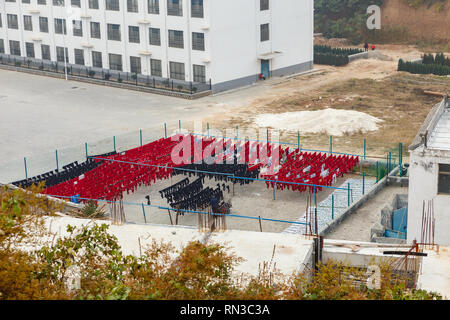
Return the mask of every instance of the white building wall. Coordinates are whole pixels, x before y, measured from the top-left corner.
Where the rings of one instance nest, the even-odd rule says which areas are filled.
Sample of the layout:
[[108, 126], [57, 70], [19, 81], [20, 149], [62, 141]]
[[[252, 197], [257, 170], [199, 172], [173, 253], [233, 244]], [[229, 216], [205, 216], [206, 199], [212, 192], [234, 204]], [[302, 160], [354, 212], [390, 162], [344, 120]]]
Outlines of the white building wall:
[[421, 152], [422, 147], [411, 152], [409, 172], [408, 211], [407, 242], [411, 243], [414, 239], [420, 242], [421, 238], [423, 201], [434, 200], [435, 228], [435, 243], [442, 245], [450, 245], [450, 195], [438, 194], [438, 181], [439, 163], [444, 164], [450, 164], [450, 152], [442, 151], [436, 151], [432, 155], [428, 149], [422, 157]]
[[[69, 63], [75, 63], [74, 49], [84, 49], [85, 66], [92, 66], [92, 51], [102, 52], [103, 68], [109, 68], [109, 53], [122, 55], [123, 71], [130, 72], [130, 56], [140, 57], [142, 74], [150, 76], [150, 59], [162, 60], [162, 77], [169, 77], [169, 61], [185, 63], [185, 81], [193, 81], [193, 65], [202, 65], [206, 67], [206, 80], [211, 79], [218, 91], [255, 82], [261, 70], [261, 63], [257, 56], [275, 51], [282, 53], [270, 60], [270, 68], [274, 75], [284, 75], [312, 68], [313, 32], [313, 0], [270, 0], [270, 10], [260, 11], [260, 0], [204, 0], [204, 18], [191, 18], [190, 0], [183, 0], [183, 17], [167, 16], [167, 0], [160, 0], [160, 11], [158, 15], [148, 13], [148, 0], [139, 0], [139, 13], [127, 13], [127, 0], [120, 0], [120, 11], [105, 11], [105, 0], [99, 0], [99, 9], [89, 9], [88, 0], [81, 0], [81, 9], [74, 8], [70, 14], [70, 0], [65, 0], [65, 7], [54, 6], [52, 0], [47, 0], [46, 5], [38, 5], [36, 0], [31, 0], [31, 4], [25, 4], [18, 0], [14, 2], [6, 2], [2, 0], [0, 4], [2, 23], [0, 30], [0, 39], [4, 39], [5, 53], [9, 54], [9, 40], [16, 40], [21, 42], [21, 55], [26, 57], [25, 42], [33, 42], [35, 46], [35, 58], [41, 59], [41, 44], [50, 45], [52, 61], [56, 61], [56, 46], [68, 48]], [[170, 29], [184, 31], [184, 49], [168, 47], [168, 33]], [[107, 23], [121, 24], [121, 41], [107, 41]], [[192, 32], [205, 33], [205, 51], [192, 50]], [[149, 27], [159, 28], [161, 33], [161, 46], [149, 45]], [[128, 42], [128, 26], [140, 26], [140, 44]], [[73, 36], [71, 28], [72, 19], [80, 20], [77, 13], [82, 15], [83, 37]], [[66, 19], [67, 35], [54, 34], [54, 18]], [[19, 29], [15, 30], [7, 28], [7, 13], [18, 14]], [[270, 41], [260, 42], [260, 26], [264, 23], [270, 23]], [[100, 23], [101, 31], [101, 39], [90, 38], [90, 21]], [[33, 31], [23, 31], [23, 15], [32, 15]], [[49, 33], [39, 32], [39, 16], [48, 17]]]
[[[285, 75], [312, 69], [313, 65], [313, 0], [270, 0], [269, 10], [260, 11], [260, 0], [215, 0], [210, 12], [211, 22], [211, 62], [210, 66], [213, 85], [218, 87], [218, 91], [256, 82], [261, 71], [261, 61], [258, 57], [265, 54], [276, 52], [282, 52], [270, 60], [270, 70], [275, 75]], [[269, 23], [270, 40], [260, 42], [260, 24]]]

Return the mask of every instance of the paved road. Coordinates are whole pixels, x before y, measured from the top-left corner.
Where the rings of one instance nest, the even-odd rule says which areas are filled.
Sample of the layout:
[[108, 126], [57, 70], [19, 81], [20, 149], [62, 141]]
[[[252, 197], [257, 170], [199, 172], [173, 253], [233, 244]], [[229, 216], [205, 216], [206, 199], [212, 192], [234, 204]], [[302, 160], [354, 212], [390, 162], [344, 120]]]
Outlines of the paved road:
[[[0, 69], [0, 181], [6, 182], [12, 179], [21, 179], [24, 174], [23, 158], [27, 156], [29, 176], [39, 173], [38, 164], [51, 163], [48, 169], [53, 169], [55, 161], [55, 150], [77, 146], [77, 153], [83, 154], [85, 141], [90, 143], [106, 138], [111, 140], [114, 135], [119, 136], [128, 133], [128, 140], [133, 139], [139, 140], [139, 129], [145, 129], [146, 138], [161, 137], [164, 133], [163, 123], [168, 123], [169, 132], [177, 127], [179, 119], [186, 123], [230, 109], [255, 97], [265, 87], [256, 85], [243, 90], [207, 97], [194, 101], [109, 87], [3, 70]], [[67, 152], [64, 162], [72, 160]], [[60, 154], [64, 159], [64, 151]]]

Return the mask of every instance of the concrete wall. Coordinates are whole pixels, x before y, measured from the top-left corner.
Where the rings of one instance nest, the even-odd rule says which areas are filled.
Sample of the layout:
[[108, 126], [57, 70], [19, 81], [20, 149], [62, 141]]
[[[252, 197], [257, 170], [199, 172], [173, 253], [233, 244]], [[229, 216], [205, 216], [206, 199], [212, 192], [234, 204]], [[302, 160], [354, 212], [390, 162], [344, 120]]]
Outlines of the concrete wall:
[[433, 151], [428, 150], [422, 153], [424, 147], [420, 147], [411, 152], [410, 158], [409, 177], [408, 217], [407, 238], [409, 244], [415, 239], [421, 241], [421, 229], [423, 206], [423, 201], [434, 200], [435, 227], [435, 243], [442, 245], [450, 245], [450, 195], [438, 194], [438, 163], [450, 164], [450, 151]]

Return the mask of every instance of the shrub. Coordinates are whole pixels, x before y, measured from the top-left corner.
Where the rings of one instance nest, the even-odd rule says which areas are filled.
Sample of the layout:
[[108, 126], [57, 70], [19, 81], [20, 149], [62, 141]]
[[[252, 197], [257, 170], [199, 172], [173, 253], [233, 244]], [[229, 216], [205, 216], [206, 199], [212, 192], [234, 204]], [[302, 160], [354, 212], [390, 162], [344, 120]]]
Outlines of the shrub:
[[450, 66], [445, 65], [441, 64], [430, 64], [431, 58], [429, 57], [423, 57], [428, 63], [420, 63], [404, 62], [400, 58], [398, 65], [398, 71], [404, 71], [415, 74], [432, 74], [442, 76], [450, 75]]

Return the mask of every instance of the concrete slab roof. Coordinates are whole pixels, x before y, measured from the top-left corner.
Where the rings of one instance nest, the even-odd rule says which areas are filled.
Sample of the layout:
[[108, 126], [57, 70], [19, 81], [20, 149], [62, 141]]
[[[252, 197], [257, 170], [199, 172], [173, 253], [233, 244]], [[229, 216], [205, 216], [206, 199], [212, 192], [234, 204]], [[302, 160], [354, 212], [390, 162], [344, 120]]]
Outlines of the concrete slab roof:
[[211, 241], [230, 246], [237, 256], [242, 257], [247, 260], [236, 267], [234, 271], [254, 275], [258, 275], [258, 269], [259, 263], [262, 268], [264, 262], [273, 264], [277, 270], [286, 275], [290, 275], [295, 272], [302, 272], [307, 266], [311, 267], [313, 248], [314, 243], [312, 239], [308, 239], [303, 236], [292, 234], [240, 231], [236, 229], [223, 232], [213, 233], [209, 239]]
[[428, 148], [432, 149], [443, 150], [450, 150], [450, 109], [448, 106], [441, 115], [434, 128], [429, 138], [428, 143]]
[[64, 215], [46, 218], [46, 224], [50, 231], [57, 234], [57, 238], [68, 235], [66, 229], [68, 225], [79, 227], [93, 223], [109, 225], [109, 233], [116, 236], [124, 254], [130, 254], [138, 256], [140, 252], [139, 241], [142, 249], [154, 240], [158, 242], [171, 243], [178, 252], [191, 241], [201, 241], [210, 244], [217, 243], [230, 248], [229, 252], [232, 252], [245, 260], [234, 269], [237, 274], [243, 273], [254, 276], [258, 275], [258, 267], [265, 262], [269, 263], [273, 257], [273, 263], [276, 263], [276, 269], [287, 276], [296, 271], [301, 272], [307, 264], [311, 264], [312, 260], [313, 244], [313, 239], [306, 239], [302, 236], [290, 234], [257, 232], [233, 230], [211, 233], [201, 232], [196, 228], [179, 226], [142, 224], [126, 224], [119, 226], [113, 225], [107, 220], [98, 220], [80, 219]]
[[444, 299], [450, 299], [450, 246], [440, 246], [439, 250], [425, 250], [423, 251], [429, 255], [423, 258], [422, 261], [421, 271], [418, 277], [418, 288], [430, 291], [437, 292], [442, 295]]

